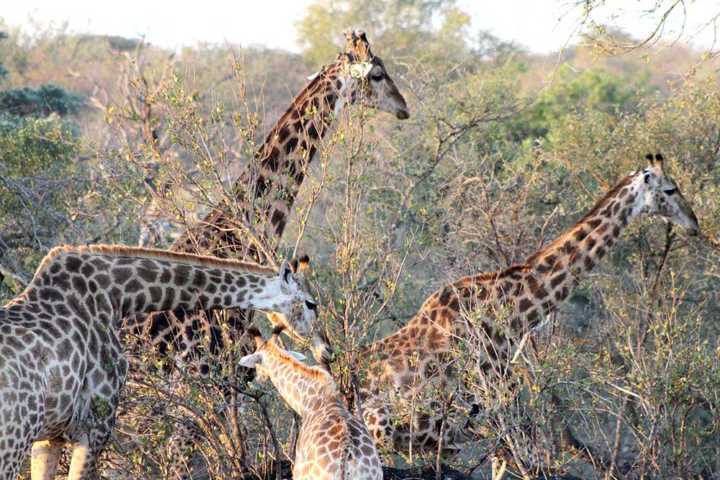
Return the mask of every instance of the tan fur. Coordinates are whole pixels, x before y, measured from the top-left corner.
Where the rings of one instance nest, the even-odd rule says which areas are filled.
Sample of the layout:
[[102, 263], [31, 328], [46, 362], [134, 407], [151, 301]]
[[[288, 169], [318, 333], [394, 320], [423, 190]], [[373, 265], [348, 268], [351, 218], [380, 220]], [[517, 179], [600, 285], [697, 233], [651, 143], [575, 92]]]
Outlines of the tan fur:
[[256, 353], [245, 357], [241, 361], [241, 365], [254, 366], [270, 378], [282, 397], [300, 416], [302, 420], [298, 437], [292, 477], [297, 480], [315, 480], [319, 479], [336, 480], [380, 480], [382, 476], [381, 463], [372, 439], [363, 422], [350, 414], [343, 402], [333, 379], [329, 373], [318, 367], [310, 367], [291, 355], [276, 343], [279, 329], [267, 342], [263, 342], [257, 331], [251, 331], [257, 347]]
[[269, 341], [264, 345], [271, 353], [284, 361], [292, 363], [294, 368], [305, 376], [317, 381], [327, 382], [336, 392], [337, 388], [333, 378], [327, 371], [320, 367], [308, 365], [296, 359], [284, 349], [275, 344], [275, 342]]
[[627, 187], [632, 181], [636, 174], [632, 174], [625, 177], [599, 200], [594, 205], [587, 213], [570, 228], [549, 244], [533, 254], [525, 261], [525, 265], [531, 264], [545, 256], [547, 252], [554, 251], [561, 245], [572, 238], [575, 233], [582, 228], [588, 218], [595, 216], [601, 209], [605, 208], [608, 202], [615, 197], [622, 188]]

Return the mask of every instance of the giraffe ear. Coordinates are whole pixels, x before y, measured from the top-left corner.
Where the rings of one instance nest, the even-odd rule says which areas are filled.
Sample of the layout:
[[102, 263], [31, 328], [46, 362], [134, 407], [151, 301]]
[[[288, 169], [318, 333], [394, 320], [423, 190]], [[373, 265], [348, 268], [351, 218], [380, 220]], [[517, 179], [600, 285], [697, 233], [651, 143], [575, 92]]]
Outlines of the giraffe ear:
[[[258, 349], [263, 345], [263, 341], [261, 333], [257, 328], [256, 326], [252, 325], [248, 330], [247, 332], [250, 337], [252, 337], [255, 344]], [[275, 315], [274, 313], [270, 313], [267, 315]]]
[[362, 62], [360, 63], [355, 63], [351, 64], [350, 69], [350, 76], [354, 78], [366, 78], [373, 66], [373, 64], [369, 62]]
[[664, 171], [664, 159], [662, 155], [663, 154], [657, 153], [655, 155], [655, 165], [661, 172]]
[[309, 269], [310, 265], [310, 260], [307, 255], [303, 255], [299, 257], [294, 257], [289, 261], [289, 265], [293, 273], [298, 273], [303, 272]]
[[301, 256], [293, 260], [293, 264], [295, 268], [294, 272], [305, 272], [309, 270], [310, 266], [310, 260], [308, 255], [301, 255]]
[[287, 351], [287, 353], [295, 359], [301, 362], [305, 360], [306, 360], [307, 357], [303, 354], [299, 352], [295, 351]]
[[262, 363], [262, 354], [259, 352], [255, 352], [255, 353], [242, 357], [239, 362], [239, 365], [248, 368], [255, 368], [257, 365]]
[[295, 270], [293, 269], [291, 264], [286, 260], [282, 262], [282, 264], [279, 271], [279, 274], [281, 278], [284, 283], [289, 283], [289, 277]]

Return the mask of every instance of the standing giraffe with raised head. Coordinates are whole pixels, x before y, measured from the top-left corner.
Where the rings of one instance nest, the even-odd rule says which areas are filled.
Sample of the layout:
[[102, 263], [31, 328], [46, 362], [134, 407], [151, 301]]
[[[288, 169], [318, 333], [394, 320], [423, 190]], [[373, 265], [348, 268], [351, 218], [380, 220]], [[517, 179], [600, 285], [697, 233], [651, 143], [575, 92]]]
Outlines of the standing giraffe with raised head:
[[[483, 372], [506, 372], [509, 358], [523, 343], [517, 341], [533, 330], [566, 299], [584, 275], [592, 269], [615, 243], [628, 224], [645, 214], [660, 216], [673, 223], [682, 226], [691, 235], [699, 234], [699, 225], [695, 215], [673, 179], [664, 172], [662, 155], [647, 155], [650, 164], [647, 169], [627, 175], [613, 188], [577, 223], [545, 247], [532, 254], [524, 263], [499, 271], [463, 277], [431, 295], [407, 325], [395, 333], [364, 348], [358, 358], [371, 358], [360, 392], [364, 420], [376, 440], [386, 448], [406, 450], [412, 441], [414, 451], [437, 448], [441, 416], [417, 414], [411, 427], [404, 412], [393, 411], [393, 405], [409, 405], [412, 398], [422, 398], [422, 392], [447, 385], [454, 366], [453, 350], [460, 340], [470, 338], [461, 311], [480, 311], [479, 337], [482, 344], [475, 349], [485, 353], [480, 365]], [[454, 438], [443, 438], [444, 445], [451, 446]]]
[[[234, 190], [234, 205], [215, 209], [195, 227], [188, 230], [172, 245], [171, 250], [206, 253], [221, 257], [231, 257], [266, 263], [270, 260], [267, 256], [274, 254], [285, 228], [295, 200], [310, 164], [345, 107], [356, 104], [390, 113], [403, 120], [409, 117], [407, 104], [386, 69], [382, 59], [373, 53], [365, 33], [354, 31], [346, 34], [346, 47], [333, 64], [324, 66], [295, 98], [287, 110], [269, 132], [255, 159], [236, 180]], [[223, 311], [224, 321], [232, 328], [223, 330], [218, 320], [201, 312], [167, 311], [127, 319], [126, 328], [141, 338], [149, 339], [161, 355], [166, 355], [172, 346], [177, 355], [198, 361], [200, 374], [208, 374], [209, 366], [201, 352], [208, 351], [212, 355], [223, 350], [226, 344], [239, 338], [249, 322], [249, 312], [244, 310]], [[170, 468], [174, 478], [183, 476], [178, 472], [188, 470], [189, 458], [198, 437], [198, 430], [189, 419], [169, 441], [174, 464]], [[297, 339], [313, 336], [313, 347], [327, 355], [327, 342], [319, 331], [299, 331], [295, 325], [284, 324], [287, 333]], [[243, 234], [247, 230], [257, 233], [253, 236]], [[271, 317], [272, 322], [283, 317]]]
[[324, 368], [307, 366], [302, 362], [303, 356], [285, 350], [277, 344], [278, 328], [273, 332], [273, 336], [265, 343], [262, 339], [258, 330], [251, 329], [257, 348], [255, 352], [242, 358], [239, 365], [257, 369], [259, 379], [269, 378], [285, 401], [302, 419], [298, 438], [292, 474], [294, 480], [382, 480], [383, 474], [380, 459], [371, 436], [362, 421], [349, 413], [332, 377]]
[[314, 323], [317, 306], [287, 262], [278, 271], [251, 263], [156, 250], [99, 245], [87, 247], [58, 247], [51, 250], [41, 263], [26, 290], [0, 309], [0, 476], [4, 480], [17, 478], [27, 452], [32, 448], [32, 480], [50, 480], [54, 478], [62, 449], [68, 441], [73, 447], [69, 479], [96, 478], [96, 460], [112, 432], [120, 390], [125, 380], [127, 365], [119, 337], [121, 321], [124, 316], [161, 310], [247, 308], [274, 312], [288, 317], [290, 323]]
[[[346, 34], [346, 47], [333, 64], [324, 66], [295, 98], [267, 136], [254, 161], [235, 181], [235, 207], [216, 208], [196, 226], [188, 230], [176, 241], [170, 250], [207, 253], [220, 257], [231, 257], [267, 263], [267, 254], [273, 254], [283, 233], [294, 202], [311, 162], [342, 111], [348, 105], [359, 104], [393, 114], [399, 119], [407, 119], [409, 115], [406, 103], [386, 69], [380, 57], [374, 55], [364, 32], [354, 31]], [[223, 350], [223, 338], [214, 322], [202, 314], [166, 311], [128, 319], [126, 328], [145, 337], [149, 336], [159, 352], [165, 355], [170, 344], [184, 354], [195, 351], [204, 337], [203, 332], [210, 331], [213, 338], [212, 349]], [[228, 323], [241, 331], [245, 328], [247, 311], [229, 312]], [[306, 336], [309, 332], [297, 332], [293, 325], [284, 325], [287, 332], [296, 338]], [[256, 237], [240, 234], [247, 226], [258, 226]], [[207, 373], [207, 365], [200, 363], [201, 374]], [[322, 348], [323, 339], [316, 338], [314, 342]], [[234, 212], [239, 212], [243, 218], [236, 218]]]

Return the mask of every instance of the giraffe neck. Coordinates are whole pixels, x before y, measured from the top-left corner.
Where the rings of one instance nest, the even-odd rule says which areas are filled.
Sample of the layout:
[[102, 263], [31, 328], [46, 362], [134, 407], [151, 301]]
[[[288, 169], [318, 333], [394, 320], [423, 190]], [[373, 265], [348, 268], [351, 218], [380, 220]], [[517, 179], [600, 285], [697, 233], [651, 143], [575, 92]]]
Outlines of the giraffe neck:
[[[349, 92], [353, 87], [352, 80], [344, 72], [339, 62], [324, 69], [295, 97], [290, 106], [272, 128], [256, 154], [256, 160], [251, 166], [244, 169], [234, 184], [235, 202], [248, 222], [261, 226], [256, 239], [273, 251], [284, 231], [291, 209], [305, 176], [309, 165], [342, 109], [351, 100]], [[217, 256], [226, 257], [230, 254], [264, 263], [267, 259], [265, 253], [245, 237], [237, 235], [233, 209], [214, 209], [196, 228], [188, 230], [175, 241], [171, 249], [177, 251], [208, 251]]]
[[20, 297], [19, 302], [70, 303], [71, 308], [76, 308], [88, 322], [95, 321], [97, 312], [114, 313], [98, 317], [113, 323], [122, 317], [161, 310], [185, 310], [233, 308], [274, 309], [275, 296], [279, 291], [279, 278], [272, 269], [260, 267], [253, 264], [192, 255], [137, 248], [106, 246], [86, 247], [59, 247], [51, 251], [42, 262], [29, 286]]
[[631, 174], [623, 179], [612, 189], [579, 221], [547, 246], [529, 257], [525, 264], [535, 274], [531, 276], [536, 282], [528, 286], [534, 294], [538, 290], [548, 295], [544, 303], [544, 310], [550, 310], [567, 298], [570, 292], [583, 276], [594, 268], [614, 244], [628, 224], [642, 212], [638, 205], [645, 186], [642, 175]]
[[295, 412], [303, 418], [312, 412], [316, 411], [321, 404], [337, 399], [337, 393], [333, 379], [327, 372], [320, 368], [306, 365], [274, 345], [268, 345], [264, 359], [263, 369], [275, 386], [281, 396]]
[[[265, 235], [280, 237], [284, 230], [290, 210], [306, 174], [308, 166], [314, 158], [323, 139], [331, 129], [333, 123], [349, 100], [346, 88], [350, 80], [344, 77], [340, 64], [335, 64], [318, 73], [304, 89], [295, 97], [290, 106], [273, 127], [257, 154], [259, 169], [255, 182], [254, 199], [266, 198], [270, 201], [266, 211], [267, 218], [261, 218], [257, 221], [269, 225]], [[241, 178], [237, 190], [242, 197], [247, 178]]]

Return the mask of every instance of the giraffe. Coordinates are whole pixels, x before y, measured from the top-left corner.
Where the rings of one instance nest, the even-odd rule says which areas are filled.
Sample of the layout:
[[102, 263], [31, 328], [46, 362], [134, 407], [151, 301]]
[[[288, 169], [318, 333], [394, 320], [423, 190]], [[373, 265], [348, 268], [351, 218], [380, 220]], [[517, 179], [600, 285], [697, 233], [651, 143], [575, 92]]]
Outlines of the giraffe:
[[[387, 71], [381, 58], [372, 53], [366, 34], [360, 30], [346, 33], [346, 47], [334, 63], [324, 66], [294, 99], [290, 106], [269, 132], [264, 143], [257, 152], [256, 161], [242, 172], [234, 185], [235, 205], [214, 209], [199, 223], [182, 234], [170, 248], [175, 251], [208, 252], [214, 256], [244, 258], [261, 263], [271, 261], [268, 255], [274, 252], [283, 233], [294, 202], [309, 166], [340, 113], [347, 105], [356, 104], [394, 114], [399, 119], [410, 118], [405, 100]], [[201, 314], [169, 312], [159, 312], [152, 315], [127, 319], [128, 331], [149, 333], [159, 354], [166, 354], [169, 345], [174, 344], [177, 351], [193, 352], [204, 336], [199, 331], [211, 331], [213, 349], [222, 350], [224, 342], [212, 320]], [[246, 322], [247, 312], [235, 311], [228, 318], [228, 323], [242, 330]], [[237, 227], [241, 223], [263, 227], [254, 242]], [[294, 325], [285, 324], [287, 333], [296, 339], [308, 337], [309, 332], [298, 331]], [[315, 337], [314, 344], [322, 350], [327, 347], [325, 339]], [[207, 365], [200, 363], [201, 374], [207, 373]], [[235, 211], [244, 218], [237, 219]]]
[[120, 390], [124, 382], [127, 366], [119, 338], [120, 320], [129, 314], [159, 310], [191, 309], [253, 308], [291, 317], [303, 317], [303, 322], [315, 322], [317, 305], [286, 261], [278, 271], [250, 263], [189, 254], [111, 245], [96, 245], [84, 247], [66, 246], [53, 248], [42, 261], [26, 289], [0, 310], [0, 478], [13, 480], [18, 475], [24, 459], [32, 446], [31, 474], [33, 480], [54, 479], [60, 454], [67, 441], [73, 448], [69, 479], [96, 478], [96, 459], [111, 434]]
[[[534, 253], [522, 263], [504, 270], [462, 277], [430, 295], [408, 324], [393, 334], [362, 348], [358, 358], [370, 358], [366, 377], [361, 382], [359, 395], [366, 424], [380, 446], [401, 451], [411, 444], [414, 451], [436, 449], [439, 441], [440, 415], [420, 413], [410, 423], [396, 405], [405, 405], [432, 387], [445, 390], [458, 365], [452, 353], [459, 340], [475, 338], [479, 352], [484, 352], [479, 367], [485, 373], [493, 372], [508, 375], [508, 363], [512, 354], [522, 347], [522, 338], [540, 326], [543, 320], [563, 302], [585, 274], [591, 270], [617, 241], [626, 226], [643, 215], [656, 215], [683, 227], [691, 236], [700, 233], [697, 218], [673, 179], [664, 172], [662, 154], [648, 154], [649, 167], [625, 177], [601, 199], [573, 226], [549, 244]], [[458, 430], [441, 438], [450, 451], [462, 441], [464, 434]], [[480, 323], [471, 325], [462, 312], [479, 312]]]
[[301, 418], [301, 422], [292, 474], [293, 480], [381, 480], [383, 476], [380, 460], [372, 438], [362, 420], [350, 414], [343, 401], [332, 377], [324, 368], [308, 366], [302, 362], [304, 355], [286, 351], [278, 345], [277, 338], [282, 326], [274, 330], [271, 338], [265, 342], [261, 339], [260, 332], [253, 328], [251, 332], [256, 344], [256, 351], [240, 359], [241, 366], [258, 370], [258, 379], [270, 379], [284, 400]]
[[[323, 67], [294, 99], [289, 107], [269, 132], [253, 163], [246, 168], [234, 184], [234, 205], [227, 205], [213, 210], [196, 226], [189, 229], [171, 246], [171, 250], [193, 252], [208, 252], [214, 256], [242, 258], [264, 264], [271, 260], [286, 226], [293, 204], [311, 163], [344, 108], [353, 104], [393, 114], [399, 120], [410, 118], [407, 104], [381, 59], [373, 53], [365, 32], [353, 31], [346, 34], [346, 46], [333, 63]], [[248, 311], [232, 310], [224, 312], [224, 321], [230, 326], [229, 335], [224, 334], [217, 316], [210, 317], [201, 312], [163, 311], [127, 319], [125, 330], [140, 338], [149, 338], [159, 355], [168, 355], [171, 345], [180, 358], [192, 358], [196, 363], [201, 375], [207, 375], [210, 369], [203, 351], [212, 355], [223, 350], [228, 343], [237, 340], [251, 319]], [[189, 419], [168, 442], [175, 463], [171, 471], [187, 470], [187, 458], [200, 435]], [[296, 340], [312, 338], [312, 347], [327, 359], [330, 354], [327, 339], [318, 331], [305, 331], [292, 324], [284, 323], [287, 333]], [[245, 226], [259, 226], [255, 240], [244, 234]], [[282, 321], [284, 317], [270, 317], [270, 321]], [[173, 472], [172, 477], [182, 476]]]

